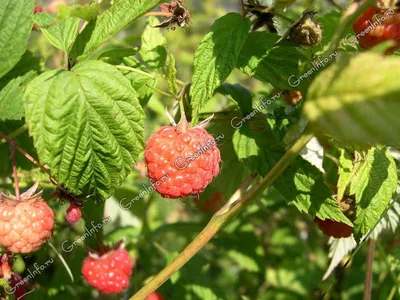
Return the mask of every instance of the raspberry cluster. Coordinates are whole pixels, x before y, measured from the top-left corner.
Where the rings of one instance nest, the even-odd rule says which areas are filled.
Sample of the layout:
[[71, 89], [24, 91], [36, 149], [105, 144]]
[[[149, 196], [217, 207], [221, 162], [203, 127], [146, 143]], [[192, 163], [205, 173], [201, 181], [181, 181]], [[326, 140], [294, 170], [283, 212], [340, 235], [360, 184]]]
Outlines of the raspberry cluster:
[[124, 249], [119, 249], [109, 251], [102, 255], [98, 255], [92, 254], [84, 260], [82, 268], [82, 274], [88, 284], [105, 294], [113, 294], [120, 293], [129, 286], [129, 279], [132, 273], [133, 263], [129, 256], [128, 252]]
[[153, 184], [157, 192], [166, 198], [181, 198], [193, 195], [197, 195], [204, 190], [207, 186], [219, 172], [220, 152], [216, 145], [215, 139], [203, 128], [196, 127], [182, 131], [176, 126], [163, 126], [148, 140], [144, 155], [149, 177]]
[[54, 224], [54, 214], [52, 210], [48, 205], [41, 197], [41, 193], [32, 195], [36, 189], [37, 184], [28, 191], [20, 196], [20, 201], [13, 197], [0, 193], [0, 245], [4, 250], [15, 253], [28, 253], [36, 251], [52, 236], [52, 231]]
[[391, 53], [400, 47], [400, 14], [393, 10], [383, 10], [373, 7], [371, 7], [354, 22], [353, 29], [357, 36], [361, 48], [365, 49], [369, 49], [385, 41], [393, 40], [396, 44], [386, 53]]

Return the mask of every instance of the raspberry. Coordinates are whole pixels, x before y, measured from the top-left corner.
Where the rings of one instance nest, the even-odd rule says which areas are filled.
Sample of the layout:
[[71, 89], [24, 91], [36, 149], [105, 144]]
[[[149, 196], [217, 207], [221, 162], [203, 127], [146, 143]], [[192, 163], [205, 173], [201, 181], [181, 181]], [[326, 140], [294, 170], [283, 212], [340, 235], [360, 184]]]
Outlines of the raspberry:
[[44, 12], [44, 9], [40, 7], [35, 7], [34, 10], [34, 14], [42, 12]]
[[41, 197], [41, 193], [33, 195], [37, 187], [37, 183], [30, 189], [21, 195], [19, 201], [14, 197], [5, 195], [0, 192], [0, 245], [4, 250], [15, 253], [28, 253], [36, 251], [52, 236], [52, 231], [54, 224], [54, 213], [45, 201]]
[[365, 49], [369, 49], [385, 41], [393, 40], [396, 44], [385, 53], [390, 54], [400, 46], [400, 16], [398, 12], [392, 12], [394, 14], [384, 13], [385, 9], [381, 11], [372, 6], [353, 23], [353, 29], [357, 36], [361, 48]]
[[302, 99], [303, 98], [301, 92], [299, 91], [294, 91], [284, 90], [283, 92], [285, 104], [292, 106], [296, 106]]
[[352, 227], [351, 227], [346, 224], [328, 219], [324, 220], [322, 220], [315, 216], [314, 220], [317, 224], [319, 228], [323, 233], [324, 235], [331, 236], [335, 238], [345, 238], [351, 236], [352, 232]]
[[146, 300], [164, 300], [164, 297], [158, 293], [156, 292], [151, 293], [148, 297], [147, 295]]
[[89, 257], [85, 258], [82, 268], [82, 273], [87, 283], [105, 294], [110, 294], [119, 293], [128, 287], [130, 277], [132, 273], [133, 263], [129, 256], [128, 252], [124, 249], [120, 248], [115, 250], [111, 250], [100, 256], [96, 254], [89, 253]]
[[223, 193], [219, 192], [215, 192], [206, 199], [205, 201], [198, 203], [198, 207], [203, 211], [209, 213], [214, 213], [220, 209], [226, 201], [226, 199]]
[[180, 198], [192, 195], [197, 195], [204, 190], [207, 186], [219, 172], [220, 152], [213, 137], [204, 129], [199, 127], [183, 130], [179, 126], [165, 126], [159, 129], [148, 141], [145, 152], [145, 162], [147, 166], [148, 176], [153, 184], [157, 192], [166, 198]]
[[27, 283], [20, 275], [16, 273], [12, 273], [10, 282], [8, 284], [9, 287], [11, 287], [10, 292], [14, 295], [15, 299], [22, 300], [25, 298], [23, 296], [27, 294]]
[[74, 204], [71, 204], [67, 210], [66, 213], [66, 218], [67, 222], [72, 224], [78, 222], [80, 219], [82, 215], [81, 208], [78, 206]]

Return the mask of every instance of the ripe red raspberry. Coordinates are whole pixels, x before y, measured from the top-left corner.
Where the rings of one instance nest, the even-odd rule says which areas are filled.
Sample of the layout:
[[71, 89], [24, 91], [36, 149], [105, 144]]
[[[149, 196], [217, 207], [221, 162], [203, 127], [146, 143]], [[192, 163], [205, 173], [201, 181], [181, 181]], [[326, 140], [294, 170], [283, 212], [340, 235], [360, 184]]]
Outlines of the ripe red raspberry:
[[164, 297], [157, 292], [155, 292], [151, 293], [148, 297], [147, 295], [146, 300], [164, 300]]
[[400, 16], [398, 12], [383, 10], [382, 11], [374, 7], [371, 7], [354, 22], [353, 29], [357, 36], [361, 48], [369, 49], [385, 41], [392, 40], [395, 42], [395, 46], [394, 46], [386, 52], [387, 54], [391, 53], [399, 47], [400, 43]]
[[54, 213], [45, 201], [41, 197], [41, 192], [35, 195], [33, 195], [37, 187], [37, 183], [30, 189], [21, 195], [19, 201], [14, 197], [5, 195], [0, 192], [0, 245], [4, 250], [15, 253], [28, 253], [36, 251], [52, 236], [52, 231], [54, 224]]
[[67, 210], [66, 213], [66, 218], [67, 222], [72, 224], [78, 222], [80, 219], [82, 215], [81, 208], [78, 206], [74, 204], [71, 204]]
[[7, 285], [10, 288], [9, 292], [13, 294], [15, 298], [15, 299], [22, 300], [25, 298], [23, 296], [27, 294], [27, 283], [20, 275], [16, 273], [12, 273], [11, 278]]
[[352, 227], [351, 227], [346, 224], [328, 219], [324, 220], [322, 220], [315, 216], [314, 220], [317, 224], [319, 228], [325, 235], [334, 237], [335, 238], [345, 238], [351, 236], [352, 232]]
[[206, 200], [198, 203], [198, 207], [203, 211], [209, 213], [214, 213], [220, 209], [225, 203], [226, 199], [223, 193], [219, 192], [214, 192], [216, 193], [211, 194]]
[[190, 129], [181, 130], [179, 126], [165, 126], [160, 129], [148, 140], [145, 152], [145, 160], [148, 171], [148, 175], [158, 193], [167, 198], [180, 198], [192, 195], [197, 195], [204, 190], [207, 186], [219, 172], [220, 152], [213, 137], [204, 129], [199, 127], [195, 127]]
[[34, 14], [42, 12], [44, 12], [44, 9], [40, 7], [35, 7], [34, 10]]
[[128, 252], [120, 247], [118, 249], [109, 251], [99, 256], [98, 254], [89, 253], [89, 257], [85, 258], [82, 268], [82, 273], [87, 283], [105, 294], [110, 294], [119, 293], [128, 287], [130, 277], [132, 273], [133, 263], [129, 256]]

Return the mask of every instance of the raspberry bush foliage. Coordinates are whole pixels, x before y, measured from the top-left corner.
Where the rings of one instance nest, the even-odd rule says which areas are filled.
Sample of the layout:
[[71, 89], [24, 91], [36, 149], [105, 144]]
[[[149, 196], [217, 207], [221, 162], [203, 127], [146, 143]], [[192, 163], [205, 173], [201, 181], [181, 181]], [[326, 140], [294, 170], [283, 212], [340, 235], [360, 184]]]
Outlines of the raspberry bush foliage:
[[175, 300], [298, 299], [400, 299], [399, 179], [400, 155], [400, 51], [400, 2], [393, 0], [326, 1], [242, 0], [233, 1], [155, 0], [1, 0], [0, 10], [0, 299], [171, 299]]

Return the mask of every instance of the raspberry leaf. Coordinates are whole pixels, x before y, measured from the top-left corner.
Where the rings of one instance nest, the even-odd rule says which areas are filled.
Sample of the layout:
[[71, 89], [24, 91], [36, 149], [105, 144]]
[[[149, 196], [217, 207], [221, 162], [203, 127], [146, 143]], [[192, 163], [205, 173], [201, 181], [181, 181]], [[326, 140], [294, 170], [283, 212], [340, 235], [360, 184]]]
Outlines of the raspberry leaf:
[[157, 4], [161, 2], [160, 0], [120, 0], [115, 2], [112, 6], [98, 17], [93, 31], [88, 42], [85, 46], [81, 59], [86, 57], [102, 44], [114, 36], [120, 31], [131, 23], [140, 16], [154, 8]]
[[51, 26], [47, 28], [41, 28], [41, 30], [46, 37], [52, 45], [61, 50], [65, 52], [69, 52], [72, 46], [77, 34], [78, 28], [80, 22], [80, 18], [72, 17], [67, 19], [63, 20], [59, 23]]
[[159, 23], [156, 18], [154, 17], [149, 19], [149, 23], [146, 27], [142, 36], [141, 35], [141, 40], [142, 44], [139, 53], [145, 63], [153, 69], [155, 70], [162, 71], [166, 62], [167, 56], [167, 49], [163, 46], [166, 46], [167, 42], [165, 38], [161, 33], [160, 28], [152, 28]]
[[248, 35], [250, 27], [250, 22], [248, 18], [244, 19], [239, 13], [229, 13], [215, 21], [211, 28], [209, 33], [204, 37], [195, 53], [194, 62], [194, 73], [192, 79], [192, 85], [190, 90], [193, 121], [192, 119], [192, 124], [196, 124], [198, 120], [198, 115], [200, 110], [213, 94], [215, 89], [222, 84], [233, 70], [239, 58], [239, 54]]
[[27, 73], [23, 76], [18, 77], [10, 81], [0, 92], [0, 121], [9, 120], [21, 120], [25, 113], [22, 98], [22, 92], [23, 86], [33, 79], [37, 74], [33, 71]]
[[329, 256], [331, 260], [330, 264], [323, 277], [323, 280], [326, 280], [334, 270], [343, 260], [348, 254], [356, 248], [357, 244], [355, 241], [353, 236], [349, 236], [351, 237], [337, 239], [330, 237], [328, 244], [330, 245], [329, 250]]
[[305, 56], [301, 54], [299, 50], [291, 44], [287, 43], [282, 43], [276, 44], [280, 37], [275, 34], [260, 31], [250, 33], [240, 53], [236, 67], [244, 73], [258, 80], [270, 83], [276, 87], [289, 89], [293, 90], [293, 82], [291, 86], [288, 81], [291, 77], [295, 79], [299, 77], [299, 63], [303, 60], [307, 60]]
[[305, 104], [304, 111], [316, 133], [327, 132], [342, 141], [349, 141], [363, 144], [378, 143], [395, 144], [400, 142], [400, 121], [398, 117], [400, 113], [399, 99], [400, 91], [398, 81], [400, 66], [400, 57], [384, 57], [371, 53], [365, 53], [352, 58], [348, 56], [343, 56], [340, 61], [320, 73], [310, 86]]
[[175, 96], [178, 92], [178, 87], [176, 81], [177, 70], [176, 69], [176, 64], [174, 56], [169, 52], [167, 52], [167, 57], [164, 72], [169, 90]]
[[28, 40], [33, 24], [31, 19], [34, 11], [34, 0], [2, 0], [2, 4], [0, 6], [0, 53], [0, 78], [13, 68], [16, 63], [20, 60], [26, 49]]
[[[122, 70], [121, 72], [131, 83], [132, 87], [136, 90], [140, 103], [144, 108], [147, 104], [153, 94], [153, 89], [150, 87], [154, 87], [156, 83], [156, 79], [152, 76], [147, 76], [143, 74], [138, 73], [127, 70]], [[146, 73], [150, 71], [142, 64], [140, 62], [137, 58], [133, 56], [128, 57], [120, 58], [112, 58], [106, 59], [107, 62], [114, 65], [123, 65], [138, 69]]]
[[352, 159], [349, 153], [344, 149], [340, 149], [339, 168], [339, 175], [337, 187], [338, 188], [337, 195], [337, 201], [341, 201], [347, 188], [351, 181], [353, 172], [353, 164]]
[[217, 92], [225, 96], [237, 104], [241, 110], [241, 111], [244, 117], [245, 116], [251, 113], [252, 109], [252, 96], [250, 92], [239, 84], [235, 84], [223, 83], [221, 86], [216, 89], [216, 93]]
[[359, 240], [363, 235], [367, 234], [369, 230], [374, 228], [386, 210], [395, 191], [397, 186], [397, 172], [396, 165], [393, 158], [388, 151], [384, 149], [380, 150], [373, 148], [368, 151], [367, 157], [356, 164], [357, 172], [350, 185], [350, 194], [355, 196], [357, 206], [354, 232], [355, 238]]
[[85, 20], [89, 22], [94, 20], [97, 18], [99, 5], [97, 2], [93, 2], [87, 5], [72, 5], [68, 6], [62, 5], [58, 7], [57, 16], [60, 19], [70, 17], [77, 17]]
[[[275, 180], [273, 187], [279, 191], [288, 203], [297, 207], [299, 211], [315, 216], [321, 219], [330, 219], [347, 224], [352, 226], [351, 222], [344, 216], [336, 202], [332, 197], [331, 191], [325, 184], [323, 173], [301, 157], [297, 157], [293, 163], [284, 171], [280, 177]], [[253, 172], [257, 172], [260, 176], [264, 176], [270, 171], [283, 155], [285, 151], [278, 141], [274, 137], [272, 132], [269, 128], [259, 131], [252, 131], [247, 123], [241, 130], [235, 132], [233, 139], [234, 147], [239, 159]]]
[[99, 61], [88, 61], [75, 66], [71, 71], [57, 70], [45, 72], [29, 83], [24, 96], [26, 118], [42, 163], [48, 164], [52, 173], [56, 176], [57, 180], [75, 194], [93, 194], [101, 199], [107, 199], [115, 190], [130, 171], [133, 163], [137, 161], [139, 155], [143, 149], [144, 113], [140, 105], [135, 91], [127, 80], [115, 67]]
[[51, 25], [53, 22], [54, 18], [51, 14], [44, 12], [38, 12], [40, 13], [35, 13], [33, 16], [33, 22], [41, 27], [45, 27]]

